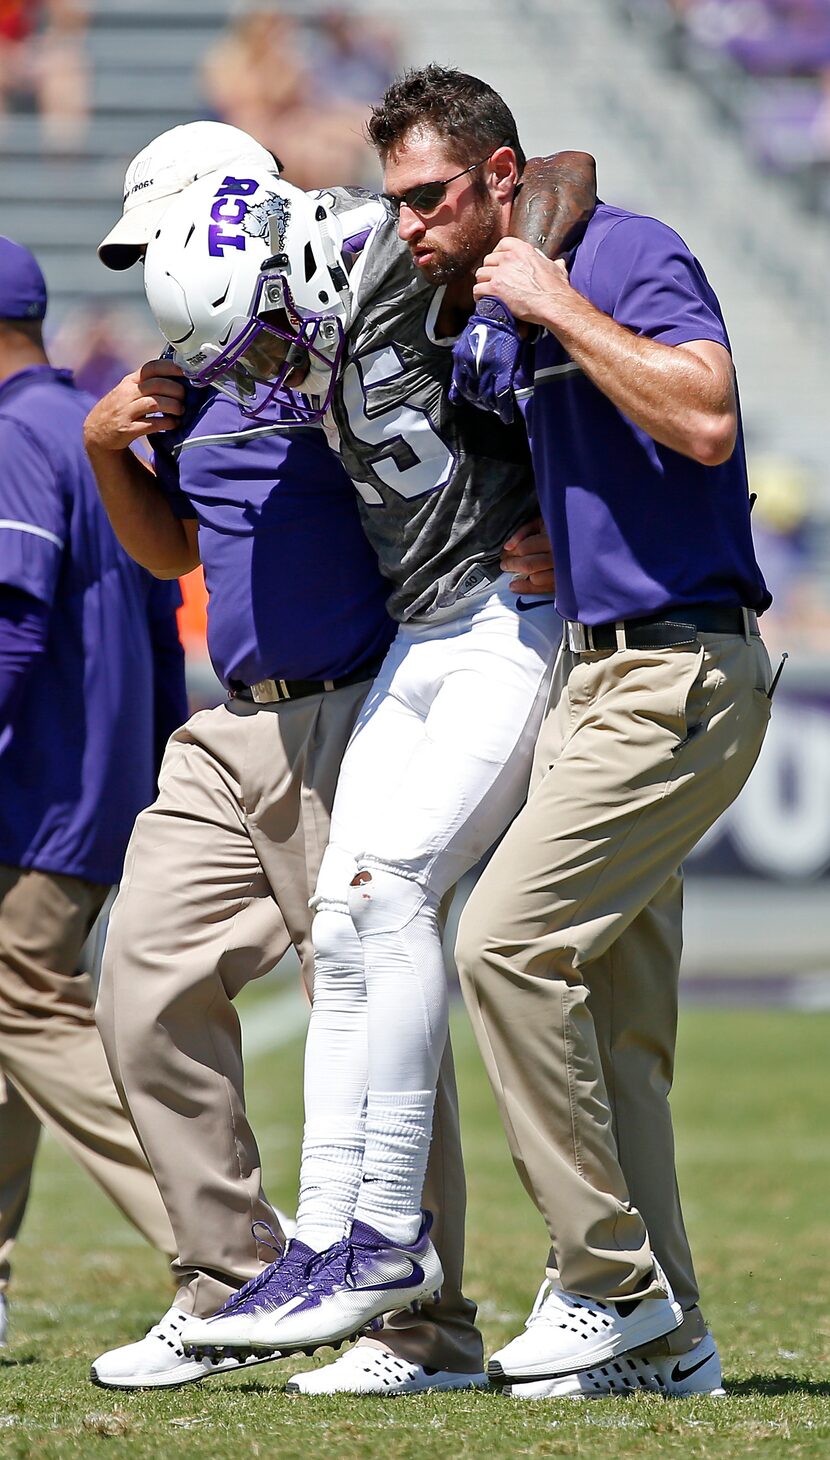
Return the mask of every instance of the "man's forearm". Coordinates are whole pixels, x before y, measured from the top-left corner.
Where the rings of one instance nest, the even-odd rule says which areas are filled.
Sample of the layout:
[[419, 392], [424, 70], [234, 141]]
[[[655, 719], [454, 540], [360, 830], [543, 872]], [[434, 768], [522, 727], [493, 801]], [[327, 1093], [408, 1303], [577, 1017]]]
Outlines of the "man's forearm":
[[517, 318], [551, 331], [561, 343], [569, 356], [622, 412], [658, 442], [709, 466], [726, 460], [734, 448], [737, 425], [737, 412], [732, 365], [726, 348], [712, 341], [692, 341], [686, 345], [669, 346], [635, 334], [601, 311], [571, 286], [564, 262], [547, 260], [524, 241], [505, 237], [485, 259], [476, 276], [475, 298], [494, 296], [504, 302]]
[[580, 152], [564, 151], [547, 157], [527, 159], [512, 208], [510, 234], [527, 241], [549, 258], [553, 258], [575, 246], [594, 211], [597, 199], [596, 163], [591, 155]]
[[199, 562], [198, 552], [194, 550], [183, 523], [173, 512], [156, 483], [153, 472], [128, 449], [112, 450], [97, 447], [87, 442], [87, 451], [97, 480], [100, 496], [114, 531], [125, 551], [158, 578], [174, 578], [192, 570]]
[[84, 444], [97, 480], [102, 501], [118, 539], [129, 555], [157, 578], [176, 578], [198, 566], [199, 558], [195, 530], [176, 517], [155, 479], [153, 471], [136, 457], [131, 448], [138, 439], [179, 427], [184, 407], [185, 390], [181, 371], [171, 360], [153, 360], [129, 374], [91, 409], [84, 426]]

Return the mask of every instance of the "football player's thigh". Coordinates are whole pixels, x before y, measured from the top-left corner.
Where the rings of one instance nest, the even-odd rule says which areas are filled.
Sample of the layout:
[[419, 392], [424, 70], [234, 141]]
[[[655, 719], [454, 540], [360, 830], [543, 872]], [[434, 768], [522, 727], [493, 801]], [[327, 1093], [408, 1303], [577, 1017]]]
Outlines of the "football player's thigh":
[[424, 735], [424, 720], [414, 709], [391, 694], [372, 694], [346, 751], [340, 770], [332, 813], [330, 843], [349, 852], [356, 858], [366, 850], [376, 827], [394, 823], [395, 811]]
[[505, 764], [530, 729], [533, 736], [539, 731], [539, 690], [547, 691], [552, 665], [552, 648], [540, 634], [527, 641], [510, 634], [510, 617], [474, 627], [472, 631], [447, 644], [444, 671], [426, 719], [427, 735], [437, 748], [454, 754], [460, 751], [486, 762]]
[[512, 818], [525, 798], [533, 747], [543, 710], [547, 687], [546, 658], [497, 636], [469, 635], [445, 645], [444, 670], [420, 733], [412, 731], [406, 772], [384, 805], [384, 814], [368, 826], [364, 851], [370, 858], [397, 863], [441, 894], [484, 853]]

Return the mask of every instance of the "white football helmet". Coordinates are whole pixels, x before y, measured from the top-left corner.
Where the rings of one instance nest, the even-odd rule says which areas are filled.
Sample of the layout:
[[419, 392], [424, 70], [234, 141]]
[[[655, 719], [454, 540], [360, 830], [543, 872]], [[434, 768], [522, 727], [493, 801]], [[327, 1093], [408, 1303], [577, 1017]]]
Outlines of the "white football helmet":
[[342, 231], [324, 195], [307, 194], [264, 170], [252, 168], [239, 177], [220, 170], [191, 184], [167, 208], [146, 250], [144, 277], [148, 303], [177, 363], [192, 380], [212, 385], [233, 397], [247, 415], [258, 416], [275, 404], [290, 408], [295, 420], [320, 421], [330, 402], [341, 361], [350, 300], [348, 280], [340, 250]]

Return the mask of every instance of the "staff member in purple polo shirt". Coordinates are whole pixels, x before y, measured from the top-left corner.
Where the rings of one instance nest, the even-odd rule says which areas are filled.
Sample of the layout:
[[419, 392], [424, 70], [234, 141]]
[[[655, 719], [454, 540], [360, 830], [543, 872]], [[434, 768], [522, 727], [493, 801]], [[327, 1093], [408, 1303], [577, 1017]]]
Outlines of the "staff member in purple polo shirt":
[[175, 622], [178, 588], [157, 583], [122, 552], [103, 513], [82, 443], [83, 421], [93, 401], [74, 387], [70, 372], [52, 369], [43, 348], [41, 325], [47, 302], [43, 275], [29, 251], [0, 236], [0, 843], [0, 1338], [3, 1342], [10, 1253], [25, 1210], [41, 1125], [46, 1125], [152, 1243], [169, 1253], [173, 1238], [156, 1186], [113, 1085], [93, 1018], [90, 979], [78, 970], [80, 950], [112, 884], [119, 879], [124, 852], [137, 812], [153, 798], [159, 747], [186, 714], [182, 653]]
[[[469, 390], [479, 362], [488, 399], [504, 411], [518, 343], [508, 312], [538, 328], [536, 342], [521, 364], [516, 392], [528, 422], [540, 502], [553, 545], [559, 610], [567, 624], [549, 711], [538, 745], [531, 795], [472, 896], [460, 928], [458, 955], [466, 996], [523, 1179], [548, 1223], [552, 1245], [547, 1278], [525, 1332], [492, 1358], [490, 1376], [519, 1398], [614, 1392], [644, 1386], [679, 1393], [717, 1391], [721, 1381], [718, 1352], [699, 1315], [697, 1286], [678, 1199], [668, 1096], [673, 1072], [681, 932], [681, 861], [742, 787], [757, 758], [770, 715], [770, 671], [756, 618], [771, 602], [752, 550], [746, 468], [733, 364], [720, 307], [699, 263], [672, 229], [653, 219], [600, 204], [566, 267], [514, 239], [503, 239], [478, 272], [478, 313], [460, 350], [459, 383]], [[653, 1299], [666, 1292], [666, 1270], [682, 1323], [644, 1358], [630, 1358]], [[502, 352], [488, 362], [489, 332]]]

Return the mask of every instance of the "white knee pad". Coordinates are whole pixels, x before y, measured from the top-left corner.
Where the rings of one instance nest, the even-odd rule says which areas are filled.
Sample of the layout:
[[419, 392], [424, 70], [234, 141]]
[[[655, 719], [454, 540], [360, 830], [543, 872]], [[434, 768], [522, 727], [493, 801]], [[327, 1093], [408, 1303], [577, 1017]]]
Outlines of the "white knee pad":
[[375, 865], [363, 865], [359, 867], [351, 882], [348, 893], [348, 904], [353, 924], [361, 936], [383, 933], [401, 932], [425, 906], [437, 911], [438, 899], [411, 878]]

